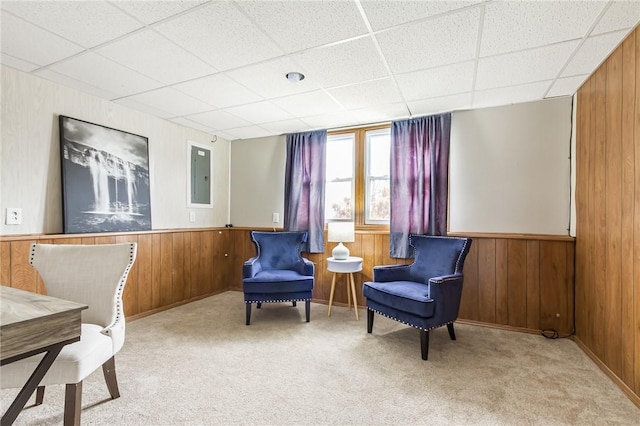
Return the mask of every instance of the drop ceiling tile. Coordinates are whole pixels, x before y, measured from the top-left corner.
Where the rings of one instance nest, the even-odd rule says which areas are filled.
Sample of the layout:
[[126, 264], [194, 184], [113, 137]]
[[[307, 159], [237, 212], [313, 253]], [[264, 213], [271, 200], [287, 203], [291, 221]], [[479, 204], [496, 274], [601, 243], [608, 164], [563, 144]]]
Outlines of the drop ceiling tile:
[[406, 72], [460, 62], [475, 58], [480, 14], [478, 8], [472, 8], [426, 21], [409, 24], [386, 31], [376, 35], [382, 50], [392, 71], [396, 73]]
[[0, 63], [3, 65], [22, 71], [26, 72], [30, 72], [40, 67], [39, 66], [30, 62], [22, 60], [6, 54], [2, 52]]
[[221, 73], [174, 85], [174, 88], [214, 106], [221, 108], [255, 102], [263, 99], [251, 91], [225, 75]]
[[578, 89], [582, 84], [588, 77], [590, 75], [587, 74], [583, 75], [564, 78], [557, 79], [547, 94], [546, 98], [552, 97], [563, 96], [571, 96], [576, 93]]
[[225, 132], [234, 136], [238, 139], [250, 139], [262, 137], [271, 136], [275, 134], [259, 126], [248, 126], [230, 129]]
[[501, 88], [482, 91], [476, 91], [474, 95], [473, 104], [473, 108], [480, 108], [504, 105], [527, 102], [537, 100], [541, 100], [546, 90], [548, 89], [552, 82], [550, 80], [535, 83]]
[[186, 118], [216, 130], [226, 130], [228, 129], [251, 125], [249, 122], [233, 115], [222, 110], [216, 110], [184, 117]]
[[2, 1], [1, 6], [4, 11], [8, 11], [30, 22], [80, 45], [86, 47], [92, 47], [133, 31], [143, 26], [140, 22], [118, 9], [108, 2], [102, 1]]
[[500, 1], [487, 4], [482, 33], [480, 57], [515, 51], [575, 39], [580, 39], [585, 35], [605, 6], [606, 2], [570, 1]]
[[471, 108], [471, 93], [464, 93], [455, 95], [421, 100], [411, 101], [407, 103], [410, 110], [413, 116], [431, 115], [441, 113], [467, 109]]
[[365, 37], [356, 40], [309, 50], [290, 57], [300, 65], [303, 73], [318, 82], [321, 86], [330, 87], [364, 81], [387, 76], [388, 73], [371, 37]]
[[357, 114], [359, 124], [371, 124], [391, 121], [396, 120], [405, 119], [410, 117], [410, 113], [405, 103], [396, 103], [392, 104], [387, 104], [374, 106], [350, 111], [352, 113]]
[[284, 53], [278, 46], [264, 36], [260, 30], [230, 2], [215, 2], [169, 21], [158, 25], [155, 29], [184, 48], [188, 50], [218, 69], [225, 70], [279, 56]]
[[260, 126], [270, 131], [274, 134], [280, 134], [293, 133], [303, 131], [308, 128], [308, 125], [304, 122], [298, 119], [291, 119], [287, 120], [274, 122], [261, 124]]
[[250, 122], [255, 124], [268, 123], [266, 122], [280, 121], [293, 118], [293, 116], [268, 101], [263, 101], [235, 107], [226, 108], [225, 110]]
[[42, 66], [50, 64], [72, 55], [79, 53], [84, 49], [80, 46], [70, 42], [56, 35], [46, 31], [8, 13], [4, 12], [0, 14], [0, 42], [2, 53], [6, 54], [18, 59]]
[[160, 86], [161, 84], [151, 79], [110, 60], [91, 52], [88, 52], [55, 64], [49, 67], [53, 71], [102, 89], [118, 94], [120, 96], [126, 96], [154, 89]]
[[187, 95], [175, 89], [167, 87], [157, 89], [128, 97], [132, 100], [152, 107], [160, 105], [162, 110], [169, 112], [173, 116], [183, 116], [208, 111], [214, 109], [215, 107]]
[[151, 30], [146, 30], [121, 39], [96, 50], [95, 52], [166, 84], [172, 84], [214, 73], [215, 69], [206, 63], [155, 32]]
[[426, 18], [481, 3], [481, 0], [475, 1], [426, 1], [422, 0], [414, 1], [391, 1], [387, 0], [377, 1], [367, 1], [361, 1], [362, 6], [371, 25], [374, 31]]
[[357, 112], [351, 111], [344, 111], [339, 113], [324, 114], [305, 117], [304, 121], [314, 129], [333, 129], [342, 127], [362, 124], [360, 116]]
[[380, 104], [401, 102], [402, 100], [399, 92], [391, 78], [384, 78], [361, 83], [339, 87], [327, 90], [339, 103], [347, 109], [355, 109]]
[[[173, 116], [173, 114], [167, 111], [162, 110], [153, 106], [148, 105], [135, 100], [130, 98], [122, 98], [113, 101], [113, 102], [134, 110], [142, 112], [153, 116], [162, 118], [167, 119]], [[161, 108], [164, 106], [158, 106]]]
[[238, 82], [267, 99], [311, 91], [316, 90], [320, 88], [313, 76], [306, 76], [304, 80], [296, 83], [292, 83], [286, 79], [286, 73], [293, 71], [299, 71], [300, 67], [287, 57], [284, 57], [229, 71], [226, 74], [233, 79]]
[[199, 5], [207, 2], [207, 0], [191, 1], [141, 1], [118, 1], [113, 4], [146, 24], [151, 24], [174, 15], [185, 11]]
[[462, 63], [424, 70], [416, 71], [409, 73], [396, 75], [396, 80], [406, 100], [415, 100], [443, 96], [458, 93], [471, 92], [473, 84], [474, 69], [475, 61], [468, 61]]
[[583, 44], [562, 73], [563, 77], [568, 76], [586, 74], [592, 73], [600, 63], [602, 63], [622, 40], [627, 31], [621, 31], [595, 36], [589, 37]]
[[258, 25], [288, 53], [294, 52], [361, 35], [366, 34], [367, 30], [355, 2], [335, 1], [330, 2], [314, 0], [308, 1], [292, 2], [278, 1], [269, 2], [261, 1], [242, 1], [237, 3]]
[[208, 133], [215, 130], [212, 128], [182, 117], [175, 117], [170, 119], [170, 121], [174, 122], [183, 126]]
[[636, 26], [640, 20], [640, 2], [636, 1], [614, 1], [595, 27], [590, 35], [595, 35], [607, 32], [625, 29], [629, 29]]
[[285, 97], [271, 100], [272, 102], [295, 117], [302, 117], [325, 114], [342, 111], [342, 108], [329, 96], [324, 92], [319, 90]]
[[68, 76], [57, 73], [49, 69], [43, 68], [36, 71], [33, 74], [40, 77], [60, 84], [64, 86], [78, 90], [82, 92], [88, 93], [101, 98], [109, 100], [112, 100], [119, 97], [117, 93], [77, 80]]
[[544, 80], [554, 79], [563, 67], [567, 59], [578, 45], [580, 41], [572, 41], [528, 50], [480, 59], [478, 64], [476, 84], [476, 90], [481, 90], [527, 83]]

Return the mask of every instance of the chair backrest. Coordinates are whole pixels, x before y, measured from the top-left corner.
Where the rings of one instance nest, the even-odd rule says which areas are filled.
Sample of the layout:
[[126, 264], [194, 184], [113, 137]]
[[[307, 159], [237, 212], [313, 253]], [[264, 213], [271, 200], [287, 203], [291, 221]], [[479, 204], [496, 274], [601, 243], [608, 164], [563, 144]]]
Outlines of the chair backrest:
[[136, 258], [137, 243], [122, 243], [120, 244], [90, 245], [68, 245], [32, 244], [31, 248], [30, 263], [39, 273], [43, 280], [47, 289], [47, 295], [86, 304], [89, 308], [82, 311], [82, 322], [107, 327], [124, 317], [122, 297], [128, 274]]
[[410, 244], [414, 249], [414, 261], [410, 268], [410, 274], [411, 280], [419, 282], [427, 283], [429, 278], [447, 275], [462, 272], [464, 262], [471, 245], [471, 238], [448, 237], [419, 235], [410, 235]]
[[307, 231], [283, 232], [265, 232], [251, 231], [251, 239], [255, 243], [258, 257], [262, 270], [295, 270], [301, 272], [304, 268], [304, 262], [301, 255], [302, 246], [307, 240]]

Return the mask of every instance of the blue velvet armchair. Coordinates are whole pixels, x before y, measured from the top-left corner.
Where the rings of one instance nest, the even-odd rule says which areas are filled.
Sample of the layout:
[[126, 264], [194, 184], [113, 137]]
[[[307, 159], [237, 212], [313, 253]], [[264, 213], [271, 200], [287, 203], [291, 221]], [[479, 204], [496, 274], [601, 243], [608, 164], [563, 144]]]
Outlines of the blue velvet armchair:
[[456, 340], [453, 324], [458, 315], [463, 283], [463, 265], [471, 245], [471, 239], [467, 238], [444, 237], [420, 235], [410, 235], [410, 244], [414, 249], [414, 263], [407, 265], [375, 266], [373, 271], [374, 281], [363, 283], [363, 294], [366, 299], [367, 313], [367, 332], [372, 334], [374, 312], [408, 325], [420, 329], [422, 360], [428, 360], [429, 330], [446, 325], [451, 339]]
[[279, 302], [292, 301], [295, 307], [297, 301], [305, 301], [306, 322], [310, 322], [310, 304], [314, 282], [314, 264], [301, 256], [302, 245], [307, 241], [307, 232], [263, 232], [251, 231], [251, 238], [256, 246], [257, 254], [243, 264], [243, 289], [246, 308], [246, 325], [250, 325], [251, 313], [251, 304], [256, 302], [258, 310], [264, 302]]

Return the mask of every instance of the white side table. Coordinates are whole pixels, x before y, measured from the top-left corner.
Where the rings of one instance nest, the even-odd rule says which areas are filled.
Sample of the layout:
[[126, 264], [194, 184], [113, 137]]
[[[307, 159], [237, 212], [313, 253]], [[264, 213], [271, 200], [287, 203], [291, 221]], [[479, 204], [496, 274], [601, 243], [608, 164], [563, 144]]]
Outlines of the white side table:
[[[347, 278], [348, 283], [347, 292], [349, 309], [351, 309], [351, 297], [353, 297], [353, 303], [355, 310], [355, 316], [358, 321], [358, 311], [355, 284], [353, 276], [353, 272], [358, 272], [362, 270], [362, 263], [363, 259], [359, 257], [350, 256], [344, 260], [338, 260], [331, 257], [327, 258], [327, 271], [333, 272], [328, 311], [328, 316], [330, 316], [335, 287], [336, 277], [336, 273], [345, 273], [350, 275]], [[349, 286], [351, 291], [349, 293]]]

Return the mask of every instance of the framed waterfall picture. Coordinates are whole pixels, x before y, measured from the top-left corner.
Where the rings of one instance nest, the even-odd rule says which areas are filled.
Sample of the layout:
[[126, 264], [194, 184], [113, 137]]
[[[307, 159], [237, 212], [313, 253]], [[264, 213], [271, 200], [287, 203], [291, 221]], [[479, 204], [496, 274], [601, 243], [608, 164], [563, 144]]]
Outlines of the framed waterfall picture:
[[148, 138], [130, 133], [64, 116], [59, 116], [60, 143], [62, 176], [63, 222], [64, 233], [92, 233], [138, 231], [151, 230], [151, 224], [148, 145]]

